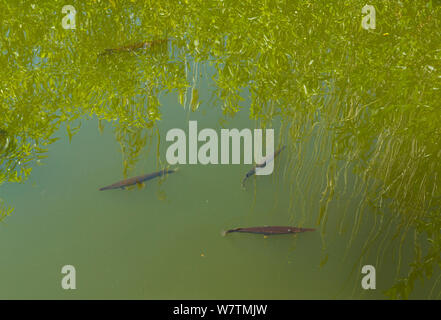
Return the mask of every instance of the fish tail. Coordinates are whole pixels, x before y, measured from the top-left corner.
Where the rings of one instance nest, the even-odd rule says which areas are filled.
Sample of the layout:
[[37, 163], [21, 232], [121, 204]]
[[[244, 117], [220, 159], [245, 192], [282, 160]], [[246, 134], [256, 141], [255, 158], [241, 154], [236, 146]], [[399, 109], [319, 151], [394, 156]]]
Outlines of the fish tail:
[[317, 230], [314, 228], [300, 228], [301, 233], [302, 232], [313, 231]]
[[229, 233], [238, 232], [242, 229], [240, 228], [234, 228], [236, 229], [232, 229], [225, 231], [224, 230], [225, 235]]
[[111, 187], [103, 187], [98, 190], [100, 191], [104, 191], [114, 189]]

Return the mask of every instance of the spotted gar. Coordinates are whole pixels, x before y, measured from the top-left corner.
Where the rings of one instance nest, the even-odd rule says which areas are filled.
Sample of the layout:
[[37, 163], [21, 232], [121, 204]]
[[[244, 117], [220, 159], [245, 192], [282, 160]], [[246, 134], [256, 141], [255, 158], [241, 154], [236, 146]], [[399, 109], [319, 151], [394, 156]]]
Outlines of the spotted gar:
[[128, 52], [133, 51], [139, 49], [149, 49], [160, 45], [165, 43], [169, 40], [167, 39], [161, 39], [157, 40], [145, 41], [130, 45], [118, 47], [119, 48], [114, 48], [104, 49], [106, 50], [99, 55], [102, 55], [109, 54], [117, 52]]
[[300, 233], [310, 231], [315, 231], [315, 229], [309, 228], [302, 228], [287, 226], [265, 226], [261, 227], [239, 228], [232, 229], [225, 232], [226, 233], [231, 233], [235, 232], [248, 233], [260, 234], [269, 235], [283, 234]]
[[245, 177], [242, 182], [242, 187], [245, 188], [245, 181], [250, 177], [256, 173], [256, 168], [260, 168], [265, 167], [267, 163], [274, 160], [274, 158], [278, 156], [286, 147], [287, 146], [283, 146], [279, 149], [273, 154], [267, 157], [264, 162], [260, 164], [256, 164], [251, 170], [247, 172]]
[[152, 173], [134, 177], [117, 182], [108, 186], [103, 187], [99, 189], [101, 191], [115, 189], [123, 189], [126, 187], [138, 184], [141, 184], [146, 181], [168, 174], [173, 173], [177, 171], [177, 169], [171, 170], [173, 169], [165, 169], [160, 171]]

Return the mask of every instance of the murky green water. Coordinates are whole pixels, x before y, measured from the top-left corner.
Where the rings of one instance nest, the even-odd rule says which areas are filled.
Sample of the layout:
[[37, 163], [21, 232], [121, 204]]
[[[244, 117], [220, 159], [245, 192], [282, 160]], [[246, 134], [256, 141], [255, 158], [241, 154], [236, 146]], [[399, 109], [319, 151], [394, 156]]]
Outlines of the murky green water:
[[[164, 180], [148, 182], [143, 190], [121, 190], [101, 192], [97, 188], [122, 179], [121, 152], [109, 127], [100, 135], [96, 120], [84, 121], [81, 131], [69, 142], [65, 131], [55, 134], [62, 139], [52, 145], [43, 166], [38, 166], [25, 184], [3, 186], [4, 197], [16, 210], [2, 225], [1, 241], [3, 254], [1, 294], [2, 298], [215, 298], [335, 298], [350, 274], [356, 254], [342, 262], [346, 239], [333, 234], [327, 245], [328, 263], [321, 269], [322, 245], [319, 232], [301, 234], [297, 236], [277, 236], [265, 238], [260, 235], [233, 234], [223, 237], [220, 231], [240, 226], [289, 225], [315, 226], [320, 193], [319, 183], [325, 164], [311, 163], [297, 170], [302, 180], [294, 183], [284, 177], [289, 175], [287, 154], [278, 157], [274, 175], [249, 179], [246, 191], [242, 190], [240, 183], [250, 165], [181, 165], [178, 173], [168, 176]], [[164, 161], [165, 150], [171, 143], [165, 142], [164, 133], [170, 128], [181, 127], [187, 132], [188, 114], [172, 97], [164, 97], [165, 115], [158, 127], [162, 138], [159, 148], [160, 158]], [[139, 174], [157, 170], [157, 138], [143, 149], [133, 174]], [[68, 263], [77, 268], [78, 288], [74, 293], [65, 293], [61, 288], [61, 267]], [[191, 117], [198, 120], [198, 124], [220, 130], [215, 111], [205, 116]], [[233, 129], [254, 126], [243, 111], [238, 117], [225, 125]], [[329, 214], [337, 218], [341, 216], [342, 209], [336, 208]], [[352, 286], [339, 297], [353, 297]], [[312, 185], [305, 190], [304, 182]], [[382, 296], [374, 293], [367, 297]], [[357, 294], [362, 293], [358, 285]], [[201, 110], [210, 108], [203, 105]]]
[[[61, 25], [63, 3], [47, 2], [24, 10], [24, 6], [4, 3], [0, 63], [5, 72], [1, 77], [0, 150], [0, 229], [0, 299], [282, 299], [382, 299], [388, 296], [403, 298], [440, 298], [440, 182], [439, 113], [440, 42], [440, 8], [436, 3], [429, 5], [375, 3], [378, 21], [375, 31], [359, 28], [363, 3], [354, 0], [344, 4], [293, 2], [282, 3], [238, 4], [157, 3], [152, 7], [139, 3], [128, 6], [115, 2], [72, 2], [77, 11], [77, 30], [64, 30]], [[157, 171], [167, 166], [167, 131], [178, 127], [188, 133], [189, 120], [198, 121], [198, 129], [211, 128], [220, 134], [220, 129], [275, 128], [276, 144], [288, 146], [276, 159], [273, 175], [249, 178], [244, 191], [240, 183], [252, 165], [180, 165], [177, 173], [147, 182], [143, 189], [98, 191], [99, 188], [129, 177]], [[253, 234], [221, 234], [229, 228], [284, 224], [317, 229], [313, 232], [265, 237]], [[170, 38], [166, 45], [99, 56], [106, 48]], [[73, 265], [76, 270], [76, 290], [64, 290], [61, 285], [63, 265]], [[373, 265], [376, 269], [376, 290], [362, 289], [362, 265]], [[426, 38], [417, 37], [429, 29]], [[15, 209], [8, 217], [7, 208]]]

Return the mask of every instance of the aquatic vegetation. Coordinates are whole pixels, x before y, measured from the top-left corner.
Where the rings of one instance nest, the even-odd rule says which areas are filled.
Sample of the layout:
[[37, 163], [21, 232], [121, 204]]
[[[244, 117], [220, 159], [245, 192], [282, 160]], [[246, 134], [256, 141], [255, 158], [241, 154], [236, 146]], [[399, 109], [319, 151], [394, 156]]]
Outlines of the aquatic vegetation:
[[[441, 133], [440, 85], [441, 73], [441, 8], [438, 1], [369, 1], [379, 11], [377, 29], [368, 31], [361, 28], [361, 9], [366, 3], [360, 0], [342, 1], [203, 1], [98, 2], [90, 0], [75, 4], [77, 12], [77, 30], [65, 30], [60, 26], [62, 1], [40, 1], [32, 7], [22, 3], [0, 2], [0, 65], [2, 69], [0, 76], [0, 183], [25, 181], [37, 161], [42, 160], [58, 129], [64, 124], [73, 140], [77, 121], [92, 117], [111, 125], [121, 146], [124, 177], [130, 171], [161, 118], [160, 96], [175, 92], [183, 105], [195, 112], [200, 110], [199, 89], [196, 84], [203, 65], [210, 65], [217, 71], [212, 80], [215, 84], [213, 104], [219, 106], [227, 117], [232, 117], [243, 108], [244, 95], [250, 98], [249, 117], [262, 127], [280, 120], [287, 133], [282, 140], [290, 149], [290, 163], [298, 163], [297, 170], [291, 170], [292, 180], [298, 184], [309, 152], [315, 161], [328, 164], [321, 181], [304, 180], [303, 189], [306, 195], [313, 184], [323, 186], [317, 221], [326, 244], [326, 226], [329, 204], [341, 195], [338, 186], [343, 185], [344, 195], [360, 198], [356, 212], [346, 214], [345, 220], [352, 222], [352, 239], [356, 238], [367, 207], [375, 211], [376, 224], [366, 243], [366, 252], [392, 234], [399, 262], [404, 238], [414, 238], [414, 262], [408, 266], [397, 265], [400, 277], [388, 293], [393, 298], [408, 298], [417, 280], [430, 277], [441, 268], [441, 179]], [[146, 51], [141, 54], [111, 54], [98, 57], [105, 49], [143, 41], [170, 38], [169, 50]], [[396, 230], [385, 232], [384, 215], [399, 223]], [[357, 181], [347, 181], [348, 172], [357, 175]], [[315, 150], [305, 150], [305, 145], [313, 140]], [[3, 217], [7, 212], [0, 205], [0, 213]], [[192, 96], [185, 96], [190, 87]]]
[[13, 208], [7, 207], [5, 205], [3, 200], [1, 198], [0, 200], [0, 222], [6, 217], [10, 215], [13, 211]]
[[133, 52], [140, 49], [152, 51], [158, 48], [164, 47], [164, 43], [166, 45], [168, 41], [168, 39], [158, 39], [160, 40], [155, 40], [145, 41], [133, 44], [115, 48], [111, 48], [105, 49], [105, 51], [99, 54], [102, 55], [124, 52]]

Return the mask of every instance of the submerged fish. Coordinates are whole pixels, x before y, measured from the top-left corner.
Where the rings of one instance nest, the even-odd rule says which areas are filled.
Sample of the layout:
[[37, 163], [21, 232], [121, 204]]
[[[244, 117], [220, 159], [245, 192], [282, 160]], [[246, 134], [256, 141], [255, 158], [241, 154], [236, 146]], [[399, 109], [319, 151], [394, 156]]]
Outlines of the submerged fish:
[[102, 55], [109, 54], [117, 52], [128, 52], [133, 51], [139, 49], [147, 49], [152, 48], [165, 43], [169, 40], [167, 39], [161, 39], [157, 40], [145, 41], [131, 45], [124, 46], [116, 48], [104, 49], [106, 50], [99, 55]]
[[135, 177], [134, 177], [120, 181], [108, 186], [100, 188], [99, 190], [101, 191], [115, 189], [119, 189], [119, 188], [123, 189], [126, 187], [138, 184], [139, 185], [146, 181], [168, 174], [173, 173], [177, 171], [177, 169], [171, 170], [173, 169], [165, 169], [160, 171], [148, 174]]
[[265, 226], [261, 227], [239, 228], [232, 229], [225, 232], [225, 234], [234, 232], [249, 233], [268, 235], [283, 234], [300, 233], [310, 231], [315, 231], [315, 229], [307, 228], [302, 228], [287, 226]]
[[256, 168], [261, 168], [266, 166], [266, 164], [274, 160], [274, 158], [278, 156], [282, 150], [283, 151], [286, 147], [287, 146], [283, 146], [279, 149], [273, 154], [267, 157], [264, 162], [260, 164], [256, 164], [250, 171], [248, 171], [245, 177], [242, 182], [242, 187], [245, 188], [245, 181], [250, 177], [256, 173]]

